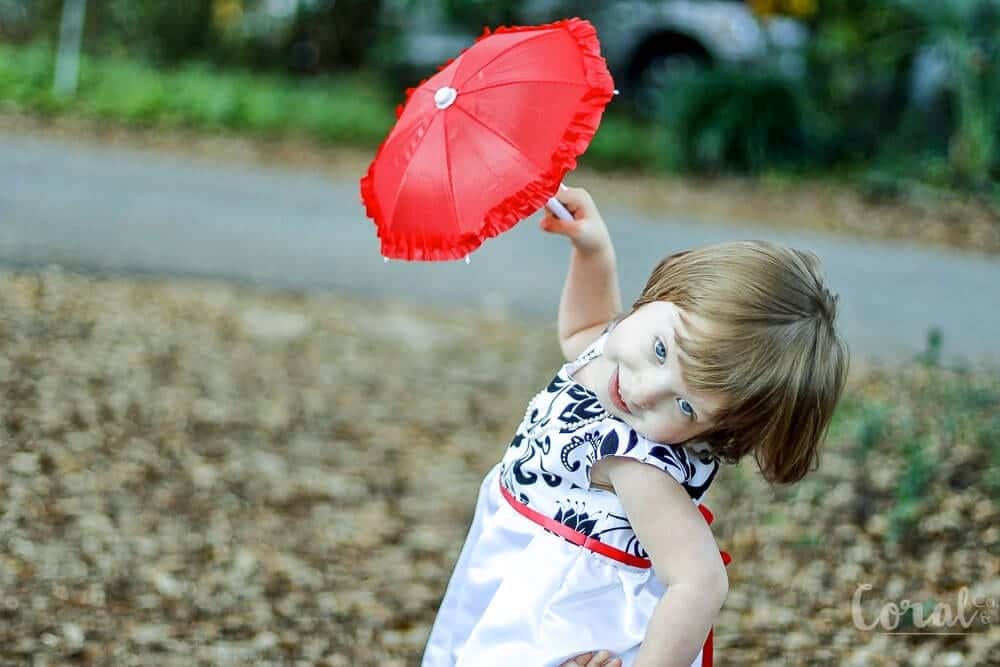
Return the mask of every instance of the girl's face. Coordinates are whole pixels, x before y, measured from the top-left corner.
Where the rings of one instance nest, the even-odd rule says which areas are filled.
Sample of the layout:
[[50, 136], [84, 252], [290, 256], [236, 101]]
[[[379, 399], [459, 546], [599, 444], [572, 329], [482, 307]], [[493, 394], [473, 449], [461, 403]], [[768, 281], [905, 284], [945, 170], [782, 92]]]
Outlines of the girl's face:
[[[594, 360], [596, 367], [590, 376], [592, 387], [604, 407], [648, 439], [663, 443], [680, 444], [709, 430], [715, 423], [714, 417], [722, 405], [721, 397], [694, 393], [689, 390], [684, 380], [675, 341], [677, 336], [687, 332], [681, 319], [681, 310], [672, 303], [659, 301], [644, 305], [616, 325], [609, 334], [602, 356]], [[693, 319], [693, 324], [701, 329], [707, 324]]]

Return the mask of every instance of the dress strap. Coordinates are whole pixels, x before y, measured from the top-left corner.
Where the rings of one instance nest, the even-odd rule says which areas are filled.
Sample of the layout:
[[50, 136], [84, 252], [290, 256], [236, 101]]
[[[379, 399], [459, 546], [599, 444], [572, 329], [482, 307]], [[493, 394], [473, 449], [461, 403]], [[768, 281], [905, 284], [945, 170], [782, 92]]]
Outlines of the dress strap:
[[582, 367], [603, 353], [604, 344], [609, 331], [605, 331], [593, 342], [574, 360], [566, 363], [564, 367], [567, 376], [571, 377]]

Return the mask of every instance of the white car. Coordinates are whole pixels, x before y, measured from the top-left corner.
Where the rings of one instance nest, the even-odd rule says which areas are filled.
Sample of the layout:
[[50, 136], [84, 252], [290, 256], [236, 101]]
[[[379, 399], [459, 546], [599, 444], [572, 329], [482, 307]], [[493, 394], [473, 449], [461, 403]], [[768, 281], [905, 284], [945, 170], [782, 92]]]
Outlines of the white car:
[[[802, 22], [783, 16], [762, 17], [755, 14], [746, 2], [715, 0], [606, 1], [588, 0], [534, 0], [525, 4], [519, 24], [539, 24], [574, 16], [589, 19], [597, 29], [602, 49], [618, 88], [640, 113], [651, 113], [671, 76], [681, 69], [720, 63], [753, 65], [768, 61], [793, 77], [804, 69], [803, 51], [808, 32]], [[477, 35], [447, 22], [440, 4], [431, 0], [420, 2], [397, 0], [386, 3], [387, 15], [400, 29], [401, 42], [397, 65], [422, 77], [431, 74], [436, 66], [454, 57], [473, 42]]]

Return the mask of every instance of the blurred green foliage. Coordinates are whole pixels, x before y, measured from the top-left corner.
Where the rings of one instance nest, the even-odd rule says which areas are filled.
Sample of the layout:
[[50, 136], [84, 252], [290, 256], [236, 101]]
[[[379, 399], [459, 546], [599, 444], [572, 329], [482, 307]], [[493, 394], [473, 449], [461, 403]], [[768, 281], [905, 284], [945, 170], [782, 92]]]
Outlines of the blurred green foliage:
[[965, 185], [982, 186], [992, 179], [1000, 178], [1000, 3], [995, 0], [950, 0], [946, 2], [929, 3], [916, 0], [896, 0], [918, 18], [926, 31], [926, 41], [935, 48], [950, 72], [950, 102], [952, 108], [948, 154], [953, 176]]
[[891, 0], [823, 0], [813, 21], [812, 34], [806, 53], [806, 76], [801, 84], [823, 115], [819, 121], [830, 134], [826, 144], [827, 160], [863, 160], [871, 158], [885, 139], [899, 124], [907, 103], [908, 83], [914, 57], [920, 45], [917, 35], [920, 28], [914, 17]]
[[[635, 120], [611, 108], [584, 161], [596, 167], [685, 170], [706, 173], [812, 172], [846, 174], [876, 196], [896, 196], [915, 183], [1000, 195], [1000, 0], [825, 0], [792, 4], [809, 28], [802, 76], [792, 76], [760, 64], [739, 69], [711, 68], [672, 80], [662, 116], [653, 122]], [[356, 126], [355, 139], [375, 143], [393, 123], [389, 108], [402, 99], [401, 91], [331, 93], [341, 118], [322, 120], [334, 103], [298, 102], [334, 85], [326, 79], [309, 93], [298, 83], [304, 75], [317, 76], [362, 68], [368, 81], [396, 48], [394, 29], [380, 22], [383, 9], [415, 6], [420, 0], [287, 0], [108, 0], [89, 3], [84, 41], [90, 73], [76, 109], [125, 120], [184, 122], [241, 129], [316, 131], [321, 138], [343, 136], [341, 127]], [[29, 4], [36, 44], [23, 53], [5, 52], [3, 98], [24, 107], [51, 110], [68, 105], [47, 95], [52, 63], [41, 45], [55, 43], [62, 0], [38, 0]], [[440, 0], [439, 9], [452, 22], [475, 32], [482, 26], [523, 22], [527, 0]], [[943, 72], [934, 95], [917, 101], [911, 92], [920, 63], [931, 62]], [[755, 2], [751, 5], [767, 15], [789, 3]], [[276, 74], [272, 77], [220, 73], [246, 70]], [[10, 74], [14, 62], [24, 69]]]
[[394, 119], [391, 104], [380, 87], [362, 75], [353, 74], [292, 80], [276, 75], [219, 71], [204, 64], [194, 63], [160, 71], [128, 58], [108, 56], [83, 58], [79, 91], [74, 99], [58, 98], [52, 92], [53, 49], [40, 43], [27, 47], [12, 48], [0, 45], [0, 99], [17, 108], [53, 112], [69, 109], [88, 116], [137, 124], [255, 132], [267, 135], [298, 133], [331, 142], [369, 145], [380, 140]]
[[525, 0], [442, 0], [442, 8], [445, 15], [451, 21], [475, 33], [481, 32], [483, 26], [492, 26], [509, 25], [521, 23], [523, 19]]
[[[99, 3], [92, 0], [87, 3], [85, 42], [88, 52], [95, 54], [126, 55], [160, 65], [173, 65], [198, 60], [221, 66], [304, 73], [326, 73], [363, 64], [378, 43], [381, 0], [319, 0], [276, 2], [265, 0], [105, 0]], [[34, 37], [54, 40], [58, 33], [63, 0], [38, 0], [30, 5]]]
[[662, 158], [668, 167], [684, 170], [715, 172], [729, 170], [753, 172], [776, 168], [793, 168], [811, 159], [813, 138], [805, 99], [799, 90], [782, 76], [765, 70], [749, 71], [730, 67], [713, 69], [705, 72], [695, 70], [676, 77], [674, 86], [663, 102], [664, 122], [668, 130]]
[[[933, 3], [916, 0], [824, 0], [811, 20], [811, 36], [806, 46], [805, 75], [799, 79], [760, 69], [748, 71], [713, 70], [677, 84], [670, 92], [663, 122], [668, 129], [664, 151], [668, 165], [703, 171], [755, 172], [796, 167], [861, 171], [863, 181], [881, 194], [895, 194], [906, 180], [913, 179], [944, 187], [958, 187], [996, 193], [1000, 172], [1000, 3], [995, 0], [945, 0]], [[913, 94], [918, 57], [929, 58], [943, 73], [933, 96], [917, 100]]]
[[213, 3], [202, 0], [145, 0], [138, 2], [131, 0], [108, 0], [102, 4], [92, 3], [95, 13], [89, 24], [95, 28], [100, 25], [106, 45], [110, 42], [114, 51], [123, 52], [132, 44], [141, 49], [140, 55], [159, 63], [176, 63], [211, 54], [217, 36], [213, 20]]
[[[863, 389], [849, 392], [838, 408], [830, 427], [830, 438], [854, 440], [853, 446], [847, 449], [849, 468], [854, 471], [853, 486], [864, 503], [855, 510], [855, 521], [862, 524], [875, 515], [885, 516], [887, 538], [910, 549], [926, 547], [920, 524], [948, 494], [970, 488], [978, 488], [986, 499], [1000, 495], [1000, 376], [958, 364], [944, 364], [939, 354], [940, 341], [932, 331], [925, 351], [893, 373], [872, 373]], [[795, 499], [823, 503], [824, 493], [811, 488], [808, 480], [793, 491]]]

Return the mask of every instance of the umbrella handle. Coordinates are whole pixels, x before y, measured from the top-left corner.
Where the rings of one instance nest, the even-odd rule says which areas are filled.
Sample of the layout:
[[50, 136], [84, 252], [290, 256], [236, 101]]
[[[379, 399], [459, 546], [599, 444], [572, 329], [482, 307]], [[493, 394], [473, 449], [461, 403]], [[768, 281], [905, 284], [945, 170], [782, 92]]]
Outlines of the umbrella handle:
[[558, 218], [565, 221], [573, 221], [574, 217], [563, 204], [554, 197], [551, 197], [546, 204], [546, 207]]

